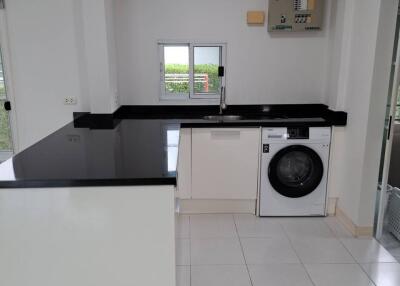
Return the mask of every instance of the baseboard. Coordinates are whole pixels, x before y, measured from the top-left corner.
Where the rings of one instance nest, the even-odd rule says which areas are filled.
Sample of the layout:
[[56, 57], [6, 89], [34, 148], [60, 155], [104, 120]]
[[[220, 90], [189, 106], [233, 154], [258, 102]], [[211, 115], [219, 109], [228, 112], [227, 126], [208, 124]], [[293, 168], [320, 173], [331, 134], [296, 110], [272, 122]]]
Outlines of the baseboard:
[[[184, 214], [212, 213], [247, 213], [256, 214], [256, 200], [209, 200], [187, 199], [179, 199], [179, 213]], [[327, 214], [330, 216], [335, 216], [336, 214], [337, 198], [329, 198], [327, 204]]]
[[256, 210], [256, 200], [206, 200], [188, 199], [186, 200], [179, 200], [179, 209], [180, 214], [186, 214], [221, 213], [244, 213], [255, 214]]
[[336, 211], [338, 198], [337, 198], [331, 197], [333, 198], [328, 198], [327, 205], [327, 212], [328, 216], [334, 216], [336, 215]]
[[339, 222], [355, 237], [365, 237], [365, 236], [369, 237], [373, 236], [373, 227], [365, 226], [358, 226], [348, 217], [346, 213], [342, 211], [339, 207], [336, 207], [336, 216]]

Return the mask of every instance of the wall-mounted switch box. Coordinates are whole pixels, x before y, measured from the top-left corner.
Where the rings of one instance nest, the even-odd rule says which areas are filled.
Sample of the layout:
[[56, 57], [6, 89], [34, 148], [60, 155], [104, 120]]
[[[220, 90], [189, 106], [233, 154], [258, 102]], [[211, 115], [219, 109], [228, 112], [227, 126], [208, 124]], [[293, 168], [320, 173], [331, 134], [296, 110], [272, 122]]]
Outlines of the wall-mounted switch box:
[[263, 11], [251, 11], [247, 12], [247, 24], [250, 25], [264, 25], [265, 19], [265, 12]]
[[326, 0], [269, 0], [268, 27], [268, 32], [277, 32], [284, 31], [293, 32], [310, 31], [321, 30], [323, 22], [324, 2]]

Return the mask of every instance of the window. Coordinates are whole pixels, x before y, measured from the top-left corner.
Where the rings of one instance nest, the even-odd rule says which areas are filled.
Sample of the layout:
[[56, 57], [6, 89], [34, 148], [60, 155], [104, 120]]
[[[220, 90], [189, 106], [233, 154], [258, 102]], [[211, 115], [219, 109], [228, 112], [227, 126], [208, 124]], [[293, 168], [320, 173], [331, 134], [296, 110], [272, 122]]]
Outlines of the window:
[[225, 66], [225, 44], [208, 44], [186, 43], [159, 43], [160, 61], [160, 77], [161, 99], [176, 99], [180, 100], [203, 99], [218, 99], [220, 96], [221, 87], [225, 85], [225, 78], [224, 74], [219, 74], [220, 68]]

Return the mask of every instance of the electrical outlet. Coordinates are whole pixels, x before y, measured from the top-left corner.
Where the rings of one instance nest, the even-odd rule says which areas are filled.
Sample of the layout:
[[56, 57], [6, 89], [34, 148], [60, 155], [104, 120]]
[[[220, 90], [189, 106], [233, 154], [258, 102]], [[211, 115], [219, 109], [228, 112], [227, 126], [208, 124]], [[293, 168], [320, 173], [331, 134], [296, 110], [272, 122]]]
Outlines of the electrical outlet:
[[68, 142], [75, 143], [79, 143], [80, 141], [80, 135], [67, 135], [67, 138]]
[[76, 105], [77, 103], [77, 98], [72, 96], [70, 97], [65, 97], [64, 100], [64, 105]]
[[115, 106], [118, 106], [119, 104], [119, 97], [120, 96], [116, 95], [115, 94], [114, 101]]

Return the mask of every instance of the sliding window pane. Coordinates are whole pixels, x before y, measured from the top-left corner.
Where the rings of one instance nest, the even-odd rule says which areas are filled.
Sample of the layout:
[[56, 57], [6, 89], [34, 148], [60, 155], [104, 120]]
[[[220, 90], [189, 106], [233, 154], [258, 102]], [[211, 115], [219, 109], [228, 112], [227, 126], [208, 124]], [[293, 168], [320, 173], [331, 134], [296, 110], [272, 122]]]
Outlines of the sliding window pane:
[[164, 72], [165, 90], [166, 94], [188, 94], [190, 90], [189, 85], [189, 46], [164, 46]]
[[221, 47], [215, 46], [217, 47], [194, 47], [194, 92], [197, 94], [218, 94], [220, 89], [221, 82], [218, 76], [218, 68], [221, 64]]

